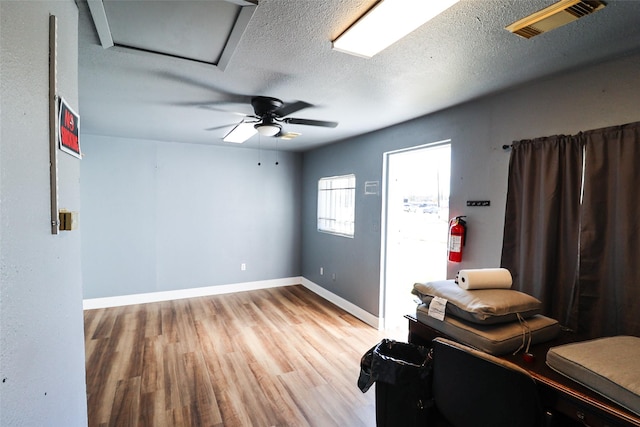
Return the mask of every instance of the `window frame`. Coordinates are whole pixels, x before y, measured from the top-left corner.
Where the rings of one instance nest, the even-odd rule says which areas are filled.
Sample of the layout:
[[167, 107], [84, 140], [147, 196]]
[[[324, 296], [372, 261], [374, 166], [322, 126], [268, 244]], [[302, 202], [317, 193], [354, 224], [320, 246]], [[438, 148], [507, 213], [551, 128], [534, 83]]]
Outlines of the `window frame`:
[[328, 234], [350, 238], [355, 238], [355, 214], [356, 192], [356, 177], [354, 173], [336, 176], [323, 177], [318, 180], [317, 195], [317, 231]]

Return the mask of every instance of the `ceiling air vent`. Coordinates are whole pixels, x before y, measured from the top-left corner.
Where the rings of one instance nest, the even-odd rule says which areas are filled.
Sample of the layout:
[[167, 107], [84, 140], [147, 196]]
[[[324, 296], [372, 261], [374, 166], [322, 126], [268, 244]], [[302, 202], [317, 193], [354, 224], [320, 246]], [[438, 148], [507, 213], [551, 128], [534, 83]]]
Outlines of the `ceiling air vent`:
[[562, 0], [550, 6], [520, 20], [506, 27], [507, 30], [511, 32], [527, 39], [552, 30], [566, 24], [574, 21], [582, 17], [590, 14], [605, 7], [605, 3], [599, 1], [577, 0]]

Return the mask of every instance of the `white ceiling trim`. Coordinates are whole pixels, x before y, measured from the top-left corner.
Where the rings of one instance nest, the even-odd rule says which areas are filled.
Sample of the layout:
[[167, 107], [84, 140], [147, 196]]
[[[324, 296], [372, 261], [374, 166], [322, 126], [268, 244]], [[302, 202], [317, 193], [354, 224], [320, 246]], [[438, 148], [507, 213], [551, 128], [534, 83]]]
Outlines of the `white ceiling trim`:
[[88, 0], [88, 4], [101, 44], [104, 49], [107, 49], [114, 46], [113, 40], [102, 0]]
[[[217, 64], [217, 67], [224, 71], [231, 60], [244, 33], [247, 28], [252, 17], [258, 5], [250, 5], [241, 5], [242, 7], [241, 11], [235, 23], [225, 47]], [[235, 3], [246, 3], [248, 2], [240, 1], [226, 0]]]
[[[217, 63], [207, 63], [215, 66], [223, 71], [226, 69], [236, 51], [242, 37], [246, 30], [257, 7], [257, 0], [223, 0], [229, 3], [240, 6], [240, 12], [235, 22]], [[114, 42], [104, 5], [103, 0], [87, 0], [90, 12], [100, 40], [101, 45], [105, 50], [116, 46]], [[161, 52], [145, 51], [146, 52], [159, 55], [173, 56]], [[118, 45], [117, 47], [121, 49], [136, 49], [131, 47]], [[195, 59], [184, 57], [179, 58], [199, 62], [203, 62]]]

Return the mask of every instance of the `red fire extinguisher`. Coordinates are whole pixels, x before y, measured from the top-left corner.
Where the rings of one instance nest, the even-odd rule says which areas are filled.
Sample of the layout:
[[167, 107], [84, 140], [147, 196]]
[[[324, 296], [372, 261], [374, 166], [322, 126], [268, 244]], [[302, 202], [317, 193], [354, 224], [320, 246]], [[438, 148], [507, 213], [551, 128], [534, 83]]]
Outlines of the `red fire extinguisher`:
[[464, 220], [465, 216], [459, 216], [451, 219], [449, 222], [448, 249], [448, 259], [452, 262], [461, 262], [462, 258], [463, 246], [465, 245], [466, 233], [466, 221]]

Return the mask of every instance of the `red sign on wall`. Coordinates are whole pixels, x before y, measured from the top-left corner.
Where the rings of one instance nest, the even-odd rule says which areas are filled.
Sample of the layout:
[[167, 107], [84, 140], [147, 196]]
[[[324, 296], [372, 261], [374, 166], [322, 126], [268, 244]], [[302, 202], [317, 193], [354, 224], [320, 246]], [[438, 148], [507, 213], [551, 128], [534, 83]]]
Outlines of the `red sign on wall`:
[[81, 154], [79, 140], [79, 117], [66, 103], [62, 97], [60, 97], [58, 129], [59, 146], [61, 150], [70, 154], [81, 159]]

